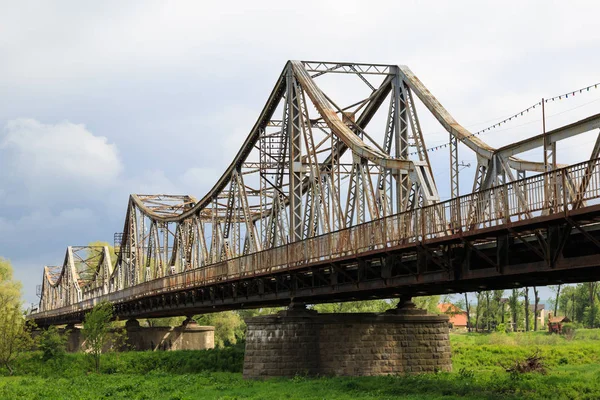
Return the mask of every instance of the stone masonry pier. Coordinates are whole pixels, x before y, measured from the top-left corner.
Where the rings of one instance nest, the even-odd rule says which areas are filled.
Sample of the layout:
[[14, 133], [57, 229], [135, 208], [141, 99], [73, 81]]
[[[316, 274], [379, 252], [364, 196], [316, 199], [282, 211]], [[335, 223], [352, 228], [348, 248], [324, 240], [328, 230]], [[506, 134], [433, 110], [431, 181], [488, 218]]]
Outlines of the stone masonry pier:
[[412, 303], [406, 301], [398, 308], [381, 314], [367, 313], [343, 314], [321, 314], [307, 309], [293, 309], [273, 315], [246, 319], [247, 327], [246, 349], [243, 374], [245, 378], [263, 378], [275, 376], [315, 375], [357, 376], [448, 371], [452, 369], [447, 316], [427, 315], [424, 310], [416, 309]]
[[[167, 351], [172, 350], [197, 350], [210, 349], [214, 348], [214, 326], [200, 326], [196, 322], [188, 320], [184, 322], [181, 326], [171, 327], [141, 327], [138, 321], [132, 320], [127, 322], [125, 328], [127, 335], [126, 342], [123, 350], [163, 350]], [[84, 339], [80, 328], [71, 326], [66, 329], [70, 332], [67, 344], [67, 350], [74, 352], [82, 349]]]

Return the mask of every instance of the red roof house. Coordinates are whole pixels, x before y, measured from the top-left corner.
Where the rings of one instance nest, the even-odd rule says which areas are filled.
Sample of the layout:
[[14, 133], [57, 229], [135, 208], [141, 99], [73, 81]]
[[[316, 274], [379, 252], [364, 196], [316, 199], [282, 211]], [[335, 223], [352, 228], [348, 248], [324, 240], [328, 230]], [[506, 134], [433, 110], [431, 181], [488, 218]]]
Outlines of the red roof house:
[[439, 312], [449, 315], [449, 322], [453, 328], [467, 328], [467, 313], [463, 310], [451, 303], [441, 303], [437, 305]]

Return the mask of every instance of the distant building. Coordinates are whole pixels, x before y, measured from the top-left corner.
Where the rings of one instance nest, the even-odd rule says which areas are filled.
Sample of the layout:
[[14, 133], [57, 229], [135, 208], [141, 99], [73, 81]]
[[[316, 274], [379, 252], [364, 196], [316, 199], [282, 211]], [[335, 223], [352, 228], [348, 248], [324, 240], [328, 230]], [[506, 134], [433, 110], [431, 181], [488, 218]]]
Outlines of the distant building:
[[550, 333], [558, 333], [558, 334], [562, 333], [563, 323], [566, 323], [571, 322], [566, 316], [562, 316], [554, 317], [550, 316], [548, 324], [548, 328]]
[[[546, 314], [545, 305], [543, 304], [538, 304], [537, 311], [534, 316], [538, 319], [538, 328], [542, 329], [545, 324], [546, 318]], [[530, 304], [529, 307], [529, 311], [533, 314], [535, 310], [535, 304]]]
[[463, 310], [451, 303], [441, 303], [437, 305], [439, 312], [449, 315], [449, 322], [452, 328], [453, 329], [462, 330], [466, 330], [468, 327], [467, 313]]

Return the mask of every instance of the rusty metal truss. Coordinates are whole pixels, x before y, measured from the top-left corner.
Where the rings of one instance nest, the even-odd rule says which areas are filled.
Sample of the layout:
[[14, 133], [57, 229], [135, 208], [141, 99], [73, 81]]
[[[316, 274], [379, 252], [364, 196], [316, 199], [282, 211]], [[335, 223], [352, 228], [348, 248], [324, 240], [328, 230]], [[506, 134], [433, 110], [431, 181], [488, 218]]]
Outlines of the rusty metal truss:
[[[116, 246], [116, 260], [111, 260], [108, 248], [69, 247], [62, 268], [45, 267], [38, 316], [74, 312], [102, 299], [119, 302], [159, 291], [192, 285], [201, 286], [217, 280], [222, 281], [282, 270], [322, 261], [375, 252], [385, 252], [391, 247], [410, 244], [424, 246], [430, 241], [585, 207], [600, 196], [600, 172], [597, 167], [600, 145], [596, 143], [589, 162], [568, 168], [556, 164], [555, 155], [540, 162], [522, 160], [515, 156], [536, 147], [555, 150], [557, 141], [600, 127], [599, 115], [496, 150], [457, 123], [407, 66], [303, 61], [287, 62], [253, 128], [224, 174], [204, 197], [164, 195], [130, 195], [123, 231]], [[450, 134], [450, 201], [440, 202], [415, 103], [417, 98]], [[477, 154], [478, 163], [471, 195], [460, 196], [458, 183], [459, 143]], [[342, 103], [323, 89], [339, 78], [354, 79], [353, 101]], [[543, 234], [537, 231], [531, 234], [543, 246]]]

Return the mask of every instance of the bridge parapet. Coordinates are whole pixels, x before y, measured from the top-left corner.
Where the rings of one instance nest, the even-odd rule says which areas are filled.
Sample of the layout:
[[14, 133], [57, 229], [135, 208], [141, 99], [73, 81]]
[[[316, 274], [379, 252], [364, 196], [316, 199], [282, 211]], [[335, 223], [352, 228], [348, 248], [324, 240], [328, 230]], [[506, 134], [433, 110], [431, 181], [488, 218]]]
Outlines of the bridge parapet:
[[[316, 265], [326, 265], [345, 259], [355, 259], [362, 255], [384, 253], [395, 249], [434, 245], [439, 242], [456, 242], [496, 229], [510, 230], [530, 226], [553, 217], [564, 218], [584, 211], [583, 206], [593, 210], [600, 198], [600, 158], [527, 178], [454, 199], [368, 222], [338, 231], [250, 254], [153, 280], [84, 300], [59, 308], [31, 314], [30, 318], [41, 320], [63, 314], [75, 315], [90, 309], [101, 300], [118, 304], [146, 297], [155, 296], [245, 279], [262, 278], [285, 271], [297, 270]], [[552, 182], [551, 191], [547, 190], [546, 181]]]

